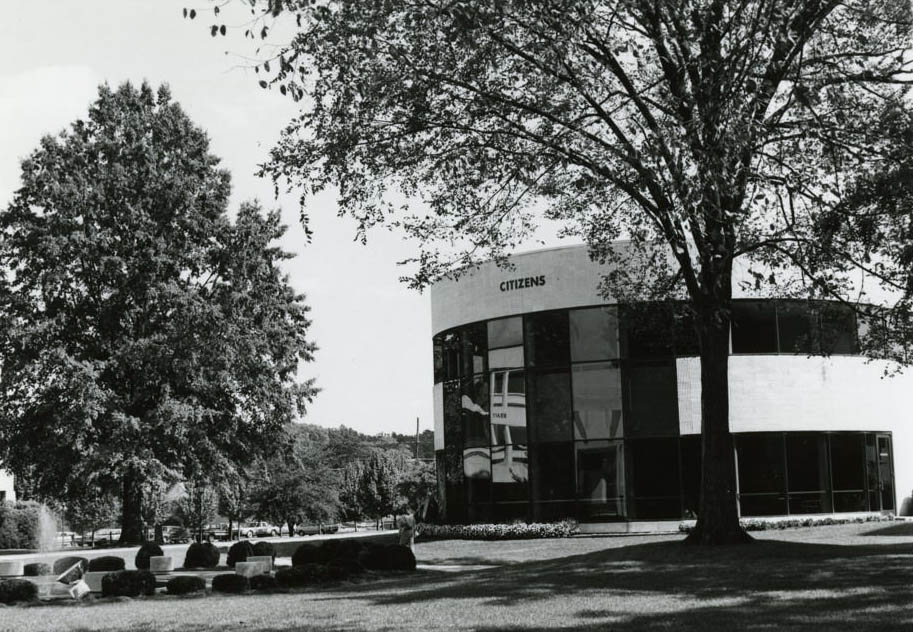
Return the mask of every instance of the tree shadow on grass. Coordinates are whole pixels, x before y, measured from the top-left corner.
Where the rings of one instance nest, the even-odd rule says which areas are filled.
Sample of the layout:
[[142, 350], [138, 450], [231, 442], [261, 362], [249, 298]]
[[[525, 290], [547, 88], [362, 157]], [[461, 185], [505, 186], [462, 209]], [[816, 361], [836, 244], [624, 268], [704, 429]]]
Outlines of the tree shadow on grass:
[[913, 536], [913, 522], [899, 522], [890, 525], [877, 528], [861, 533], [861, 535], [868, 536]]

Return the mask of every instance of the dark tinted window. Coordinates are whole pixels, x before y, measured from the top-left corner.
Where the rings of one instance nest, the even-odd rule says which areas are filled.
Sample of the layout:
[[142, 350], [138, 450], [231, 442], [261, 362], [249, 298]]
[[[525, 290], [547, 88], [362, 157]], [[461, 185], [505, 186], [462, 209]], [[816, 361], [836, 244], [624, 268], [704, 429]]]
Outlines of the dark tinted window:
[[830, 446], [831, 454], [833, 485], [834, 490], [855, 491], [865, 491], [864, 434], [842, 434], [838, 433], [830, 435]]
[[678, 440], [673, 438], [629, 441], [626, 458], [629, 469], [633, 511], [633, 517], [650, 519], [673, 518], [681, 515], [678, 446]]
[[531, 460], [530, 469], [532, 484], [532, 501], [565, 500], [574, 500], [574, 460], [573, 445], [570, 441], [560, 443], [546, 443], [535, 445], [530, 447]]
[[572, 362], [614, 359], [620, 357], [618, 338], [618, 322], [616, 309], [612, 306], [586, 309], [572, 310], [569, 314], [570, 349]]
[[777, 353], [777, 343], [775, 307], [772, 301], [737, 301], [732, 304], [731, 324], [733, 353]]
[[485, 323], [482, 323], [464, 328], [461, 333], [462, 351], [462, 374], [464, 377], [475, 374], [480, 374], [486, 370], [486, 361], [487, 355], [486, 351], [487, 333], [487, 329]]
[[489, 447], [473, 447], [464, 450], [464, 475], [467, 492], [467, 499], [469, 503], [489, 502], [491, 495], [491, 456]]
[[480, 376], [463, 380], [463, 391], [461, 399], [461, 404], [463, 424], [464, 447], [488, 446], [490, 441], [490, 411], [488, 391], [489, 384], [486, 376]]
[[514, 346], [523, 344], [523, 338], [522, 317], [513, 317], [488, 321], [487, 325], [488, 335], [488, 347], [490, 348]]
[[560, 366], [567, 365], [569, 361], [569, 335], [568, 314], [564, 311], [558, 312], [549, 312], [527, 316], [525, 320], [526, 334], [526, 361], [531, 366]]
[[460, 376], [460, 342], [458, 334], [455, 331], [441, 335], [441, 339], [443, 359], [443, 379], [448, 380], [458, 379]]
[[433, 340], [433, 356], [434, 382], [439, 383], [445, 379], [444, 368], [443, 342], [441, 336], [436, 336]]
[[444, 431], [445, 447], [449, 449], [454, 449], [461, 450], [463, 442], [462, 435], [461, 402], [460, 383], [457, 381], [444, 382], [443, 388], [444, 400]]
[[581, 517], [593, 520], [618, 518], [624, 515], [625, 471], [623, 452], [623, 445], [621, 441], [580, 441], [575, 443], [577, 466], [577, 495], [581, 509]]
[[496, 446], [492, 448], [492, 497], [494, 501], [528, 501], [528, 459], [527, 446], [522, 444]]
[[698, 354], [698, 345], [690, 312], [685, 305], [678, 303], [643, 303], [623, 306], [620, 311], [623, 336], [623, 346], [624, 356], [630, 358], [646, 358], [675, 356], [690, 356]]
[[540, 442], [549, 441], [565, 441], [572, 439], [570, 422], [571, 416], [570, 377], [568, 371], [530, 371], [529, 376], [529, 414], [532, 440]]
[[783, 437], [780, 433], [769, 435], [743, 435], [738, 437], [737, 444], [739, 483], [741, 493], [772, 493], [785, 491], [785, 471]]
[[699, 508], [702, 460], [701, 453], [701, 435], [689, 435], [681, 437], [680, 442], [682, 465], [683, 515], [686, 518], [696, 518]]
[[829, 354], [853, 354], [858, 352], [856, 337], [856, 319], [854, 311], [851, 307], [838, 304], [824, 303], [819, 306], [819, 316], [820, 324], [819, 341], [822, 352]]
[[574, 435], [576, 439], [598, 439], [619, 438], [623, 435], [622, 416], [623, 404], [621, 380], [621, 370], [616, 362], [588, 364], [575, 366], [572, 370], [573, 414]]
[[810, 491], [820, 491], [829, 489], [829, 467], [827, 455], [827, 439], [825, 435], [788, 434], [786, 439], [788, 478], [789, 492]]
[[813, 352], [814, 346], [815, 313], [809, 304], [804, 302], [784, 302], [777, 303], [777, 317], [779, 337], [779, 349], [781, 353], [803, 353], [808, 354]]
[[674, 362], [631, 362], [626, 364], [624, 370], [626, 386], [627, 405], [624, 420], [624, 432], [626, 437], [664, 436], [677, 435], [679, 429], [678, 420], [677, 387]]

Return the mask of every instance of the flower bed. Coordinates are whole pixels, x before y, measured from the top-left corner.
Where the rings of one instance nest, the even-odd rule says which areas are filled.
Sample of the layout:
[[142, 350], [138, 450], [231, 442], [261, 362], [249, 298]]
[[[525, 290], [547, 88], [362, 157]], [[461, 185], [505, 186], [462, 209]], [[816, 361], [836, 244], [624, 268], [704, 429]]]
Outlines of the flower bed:
[[[740, 520], [742, 527], [747, 531], [781, 530], [785, 529], [858, 523], [894, 521], [895, 517], [891, 514], [886, 515], [872, 514], [873, 515], [840, 517], [831, 516], [773, 519], [746, 518]], [[679, 532], [690, 533], [694, 527], [694, 521], [679, 524]]]
[[518, 539], [559, 538], [568, 537], [578, 533], [577, 522], [567, 521], [552, 523], [538, 523], [447, 525], [419, 524], [416, 528], [416, 535], [424, 538], [435, 539], [501, 540]]

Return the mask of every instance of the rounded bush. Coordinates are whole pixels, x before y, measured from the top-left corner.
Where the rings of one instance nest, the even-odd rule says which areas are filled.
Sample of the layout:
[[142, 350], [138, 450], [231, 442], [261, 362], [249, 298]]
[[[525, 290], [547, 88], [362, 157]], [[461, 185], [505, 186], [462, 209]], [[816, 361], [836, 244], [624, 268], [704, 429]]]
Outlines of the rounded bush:
[[315, 570], [319, 565], [312, 563], [308, 563], [280, 569], [275, 573], [275, 578], [278, 585], [285, 588], [293, 588], [306, 586], [316, 583]]
[[37, 599], [38, 591], [37, 585], [28, 580], [20, 579], [9, 579], [7, 580], [0, 580], [0, 603], [8, 604], [10, 603], [32, 601]]
[[52, 569], [51, 565], [44, 563], [30, 563], [25, 565], [24, 566], [24, 575], [32, 577], [52, 575]]
[[184, 564], [184, 568], [214, 568], [218, 566], [220, 559], [220, 553], [217, 547], [210, 542], [205, 542], [201, 543], [193, 543], [189, 546], [185, 556]]
[[137, 569], [144, 570], [148, 570], [150, 565], [149, 557], [161, 556], [164, 554], [162, 548], [153, 542], [144, 542], [138, 550], [135, 559], [135, 565]]
[[119, 596], [136, 597], [142, 595], [154, 595], [156, 587], [156, 580], [154, 575], [147, 570], [125, 570], [107, 574], [102, 577], [102, 596]]
[[123, 558], [116, 556], [105, 556], [101, 557], [90, 559], [88, 565], [88, 571], [93, 572], [112, 572], [124, 570], [126, 565]]
[[328, 566], [333, 567], [335, 573], [339, 574], [341, 578], [346, 578], [362, 574], [366, 569], [358, 560], [346, 557], [340, 557], [329, 562]]
[[257, 575], [249, 578], [250, 588], [255, 591], [269, 591], [276, 590], [279, 585], [277, 580], [275, 577], [268, 575]]
[[232, 545], [229, 550], [227, 560], [227, 565], [233, 568], [237, 562], [241, 562], [246, 561], [248, 557], [254, 555], [254, 549], [248, 540], [242, 540]]
[[387, 546], [387, 554], [388, 570], [414, 571], [416, 568], [416, 560], [413, 551], [407, 546], [396, 544]]
[[386, 546], [371, 543], [367, 543], [358, 554], [358, 561], [365, 569], [374, 570], [386, 570], [387, 566]]
[[274, 561], [276, 556], [275, 548], [272, 543], [265, 541], [258, 541], [253, 546], [253, 555], [258, 556], [265, 556], [269, 555]]
[[218, 575], [212, 578], [212, 588], [214, 592], [228, 593], [232, 593], [236, 594], [245, 592], [250, 589], [250, 582], [248, 578], [243, 576], [232, 573], [227, 573]]
[[167, 580], [166, 588], [167, 593], [173, 595], [181, 595], [194, 593], [205, 592], [206, 586], [206, 582], [202, 577], [196, 576], [177, 576]]
[[60, 575], [69, 569], [77, 563], [80, 563], [83, 571], [86, 571], [88, 567], [88, 559], [83, 557], [73, 556], [68, 556], [58, 559], [53, 563], [52, 574], [55, 575]]

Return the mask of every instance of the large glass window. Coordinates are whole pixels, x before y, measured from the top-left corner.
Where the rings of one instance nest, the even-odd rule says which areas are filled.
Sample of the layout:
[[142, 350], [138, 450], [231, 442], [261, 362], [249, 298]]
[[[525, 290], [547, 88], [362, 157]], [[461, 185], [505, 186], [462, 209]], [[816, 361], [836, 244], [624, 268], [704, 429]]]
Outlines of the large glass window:
[[779, 352], [784, 353], [812, 353], [814, 346], [814, 338], [815, 314], [810, 304], [806, 302], [781, 301], [777, 305], [777, 318], [779, 341]]
[[530, 411], [530, 433], [532, 440], [536, 442], [557, 441], [566, 441], [571, 439], [571, 414], [570, 377], [567, 370], [558, 371], [530, 371], [528, 375]]
[[527, 362], [531, 366], [543, 367], [568, 365], [569, 359], [569, 334], [568, 315], [566, 311], [557, 311], [530, 315], [525, 318]]
[[621, 371], [617, 363], [613, 362], [578, 365], [572, 369], [573, 415], [574, 439], [599, 439], [620, 438], [623, 434], [622, 415], [623, 403], [621, 383]]
[[492, 448], [492, 497], [495, 502], [528, 501], [528, 453], [526, 444], [497, 445]]
[[522, 346], [516, 346], [514, 347], [500, 348], [489, 351], [488, 356], [488, 363], [491, 370], [510, 368], [523, 368], [524, 364], [524, 350]]
[[464, 475], [467, 492], [467, 501], [471, 504], [489, 502], [491, 498], [491, 483], [492, 479], [491, 468], [491, 453], [489, 447], [473, 447], [464, 449]]
[[737, 301], [732, 304], [731, 324], [732, 340], [732, 352], [736, 354], [767, 353], [777, 353], [776, 310], [772, 301]]
[[569, 312], [570, 332], [570, 347], [571, 361], [576, 362], [615, 359], [620, 357], [618, 338], [618, 325], [617, 310], [613, 307], [599, 307], [595, 308], [573, 310]]
[[526, 392], [524, 370], [506, 370], [504, 371], [491, 371], [490, 376], [490, 410], [492, 445], [504, 445], [516, 443], [527, 444], [526, 401]]
[[830, 435], [831, 470], [833, 483], [834, 512], [854, 512], [866, 510], [866, 478], [864, 447], [864, 435], [860, 433], [835, 433]]
[[623, 334], [623, 356], [629, 358], [654, 358], [674, 356], [690, 356], [698, 354], [698, 344], [690, 312], [685, 304], [670, 302], [662, 303], [625, 304], [621, 310], [621, 327]]
[[642, 362], [630, 361], [625, 368], [627, 405], [624, 420], [624, 432], [626, 437], [670, 436], [679, 434], [676, 373], [673, 361], [657, 362]]
[[741, 513], [746, 516], [783, 515], [787, 514], [785, 487], [785, 469], [783, 436], [779, 434], [740, 435], [737, 440], [738, 470]]
[[513, 317], [488, 321], [487, 325], [488, 335], [488, 349], [515, 346], [523, 344], [523, 340], [522, 317]]
[[485, 375], [463, 380], [463, 390], [461, 398], [461, 405], [463, 424], [463, 438], [465, 447], [471, 447], [488, 446], [491, 438], [489, 401], [488, 392], [489, 384]]
[[442, 382], [445, 378], [444, 371], [443, 341], [441, 336], [435, 336], [433, 340], [433, 358], [434, 380], [435, 384]]
[[460, 375], [460, 340], [457, 332], [449, 332], [441, 336], [441, 340], [443, 359], [443, 380], [449, 380], [459, 379]]
[[681, 516], [681, 509], [678, 446], [678, 438], [651, 439], [628, 441], [626, 460], [628, 466], [631, 501], [629, 508], [633, 505], [632, 517], [643, 519], [656, 519], [677, 518]]
[[680, 444], [682, 465], [683, 518], [696, 519], [699, 511], [700, 491], [702, 472], [702, 448], [700, 435], [681, 436]]
[[464, 328], [461, 333], [462, 351], [462, 376], [466, 377], [475, 374], [482, 374], [486, 369], [486, 351], [487, 329], [484, 322]]
[[787, 466], [789, 497], [789, 510], [790, 514], [831, 513], [829, 463], [827, 449], [827, 436], [822, 434], [789, 433], [786, 437]]
[[856, 339], [856, 319], [854, 310], [848, 306], [831, 303], [821, 303], [818, 308], [820, 323], [819, 340], [821, 351], [828, 354], [854, 354], [859, 352]]
[[566, 501], [574, 499], [574, 459], [573, 444], [569, 442], [556, 442], [534, 445], [530, 446], [530, 472], [532, 484], [532, 498], [533, 502], [546, 501]]
[[624, 505], [625, 471], [623, 453], [623, 443], [619, 441], [579, 441], [575, 443], [577, 468], [577, 494], [580, 507], [580, 519], [597, 521], [622, 518], [625, 513]]
[[448, 381], [443, 384], [444, 402], [444, 435], [446, 447], [453, 447], [457, 449], [462, 449], [462, 427], [460, 381]]

